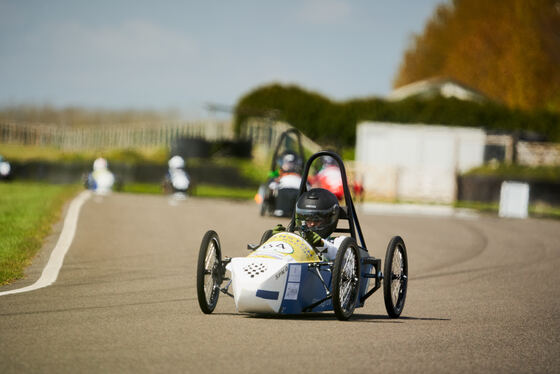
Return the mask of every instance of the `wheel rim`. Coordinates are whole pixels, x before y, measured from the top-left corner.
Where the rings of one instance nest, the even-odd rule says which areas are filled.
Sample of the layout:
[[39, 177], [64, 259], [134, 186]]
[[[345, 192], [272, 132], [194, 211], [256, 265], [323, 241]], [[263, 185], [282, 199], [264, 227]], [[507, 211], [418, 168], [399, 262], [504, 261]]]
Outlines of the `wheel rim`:
[[345, 252], [341, 274], [340, 297], [340, 303], [343, 310], [348, 311], [353, 310], [354, 306], [356, 285], [358, 281], [357, 272], [357, 260], [355, 252], [351, 249]]
[[215, 240], [211, 240], [206, 255], [205, 259], [204, 278], [204, 287], [206, 300], [209, 305], [213, 304], [217, 290], [218, 284], [219, 284], [216, 278], [218, 275], [218, 269], [217, 244]]
[[398, 246], [394, 254], [391, 265], [391, 297], [393, 305], [398, 308], [399, 307], [399, 303], [402, 293], [404, 282], [406, 281], [406, 277], [404, 269], [404, 264], [402, 250], [401, 246]]

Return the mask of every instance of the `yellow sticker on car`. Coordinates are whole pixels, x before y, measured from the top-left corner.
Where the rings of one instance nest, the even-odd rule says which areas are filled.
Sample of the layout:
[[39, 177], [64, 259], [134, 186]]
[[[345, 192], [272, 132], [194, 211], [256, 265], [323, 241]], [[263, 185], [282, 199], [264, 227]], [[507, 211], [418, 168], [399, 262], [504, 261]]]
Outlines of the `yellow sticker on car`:
[[280, 259], [297, 262], [315, 262], [320, 261], [320, 259], [309, 243], [299, 235], [288, 232], [282, 232], [271, 237], [267, 241], [248, 256], [249, 257], [256, 257]]

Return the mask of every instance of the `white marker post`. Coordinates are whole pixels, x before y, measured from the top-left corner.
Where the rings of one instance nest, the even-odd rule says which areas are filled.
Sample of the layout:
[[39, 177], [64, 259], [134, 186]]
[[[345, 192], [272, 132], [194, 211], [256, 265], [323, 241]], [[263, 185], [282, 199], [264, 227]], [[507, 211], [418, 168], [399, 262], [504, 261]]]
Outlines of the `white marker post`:
[[499, 212], [499, 217], [516, 218], [528, 218], [529, 193], [529, 184], [525, 183], [508, 181], [504, 181], [501, 186]]

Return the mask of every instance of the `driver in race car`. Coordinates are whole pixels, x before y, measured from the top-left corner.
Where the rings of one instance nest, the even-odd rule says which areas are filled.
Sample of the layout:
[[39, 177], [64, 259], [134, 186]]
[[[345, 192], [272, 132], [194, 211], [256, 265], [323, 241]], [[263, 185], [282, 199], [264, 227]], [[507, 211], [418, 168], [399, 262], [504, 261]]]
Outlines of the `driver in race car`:
[[301, 174], [302, 161], [294, 152], [290, 151], [286, 151], [278, 158], [277, 163], [277, 168], [269, 173], [269, 178], [276, 180], [280, 177], [286, 174]]
[[[345, 236], [341, 236], [333, 238], [331, 235], [336, 228], [339, 216], [340, 208], [337, 197], [331, 192], [322, 188], [314, 188], [301, 195], [296, 204], [296, 224], [300, 234], [322, 257], [328, 261], [335, 259], [337, 251]], [[279, 224], [272, 231], [273, 235], [287, 230], [285, 227]]]
[[300, 172], [301, 174], [301, 159], [298, 158], [296, 154], [290, 151], [287, 151], [280, 157], [278, 162], [279, 168], [269, 173], [268, 189], [266, 199], [270, 201], [274, 198], [273, 191], [284, 188], [294, 189], [298, 189], [301, 181]]
[[344, 196], [343, 186], [340, 168], [334, 158], [330, 156], [322, 156], [321, 161], [322, 165], [318, 172], [312, 177], [308, 179], [313, 187], [324, 188], [331, 192], [340, 200], [342, 200]]

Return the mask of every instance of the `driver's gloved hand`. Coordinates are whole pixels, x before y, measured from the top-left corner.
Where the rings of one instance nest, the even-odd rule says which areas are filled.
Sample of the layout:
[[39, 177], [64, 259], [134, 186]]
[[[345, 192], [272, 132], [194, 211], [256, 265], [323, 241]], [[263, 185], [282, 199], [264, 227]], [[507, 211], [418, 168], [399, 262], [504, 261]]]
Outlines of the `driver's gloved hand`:
[[278, 233], [286, 231], [286, 228], [281, 224], [277, 224], [272, 230], [272, 235], [278, 234]]
[[322, 247], [323, 245], [323, 241], [320, 235], [310, 230], [305, 233], [305, 238], [312, 246], [317, 247]]

